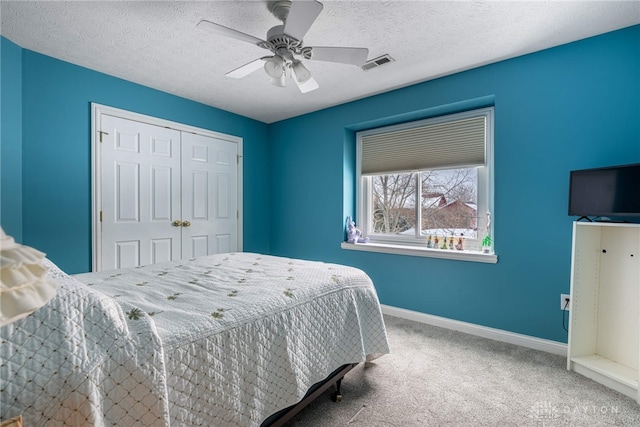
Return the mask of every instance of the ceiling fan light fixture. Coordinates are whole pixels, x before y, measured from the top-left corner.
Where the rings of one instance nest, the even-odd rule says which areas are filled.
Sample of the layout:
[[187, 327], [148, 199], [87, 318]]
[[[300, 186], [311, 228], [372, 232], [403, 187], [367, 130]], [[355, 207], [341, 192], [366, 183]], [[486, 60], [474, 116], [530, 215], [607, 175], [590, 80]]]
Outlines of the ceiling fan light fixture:
[[283, 58], [277, 55], [275, 55], [269, 59], [265, 61], [264, 68], [268, 75], [274, 79], [280, 79], [280, 77], [284, 77], [284, 62]]
[[302, 84], [308, 81], [312, 78], [312, 73], [304, 66], [302, 62], [296, 61], [292, 67], [292, 71], [295, 79], [298, 83]]
[[286, 87], [285, 75], [283, 72], [280, 77], [276, 78], [271, 78], [271, 84], [278, 87]]

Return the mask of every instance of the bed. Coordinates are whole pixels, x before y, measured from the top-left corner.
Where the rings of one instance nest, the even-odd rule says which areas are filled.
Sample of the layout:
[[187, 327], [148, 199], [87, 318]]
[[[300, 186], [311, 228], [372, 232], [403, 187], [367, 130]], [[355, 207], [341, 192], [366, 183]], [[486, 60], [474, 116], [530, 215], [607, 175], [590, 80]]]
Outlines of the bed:
[[25, 318], [0, 328], [1, 355], [0, 420], [22, 415], [26, 426], [103, 426], [257, 426], [304, 398], [310, 389], [332, 373], [346, 372], [352, 364], [375, 358], [390, 351], [375, 287], [363, 271], [347, 266], [247, 253], [231, 253], [128, 269], [69, 276], [45, 259], [51, 277], [58, 286], [57, 295], [45, 306]]

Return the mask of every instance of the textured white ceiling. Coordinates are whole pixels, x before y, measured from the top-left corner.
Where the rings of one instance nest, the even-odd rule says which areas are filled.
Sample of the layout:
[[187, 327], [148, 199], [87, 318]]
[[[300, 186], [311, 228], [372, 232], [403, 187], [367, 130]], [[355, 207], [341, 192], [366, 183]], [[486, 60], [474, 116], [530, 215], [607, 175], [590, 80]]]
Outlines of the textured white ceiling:
[[305, 61], [320, 86], [318, 90], [302, 95], [290, 79], [285, 89], [270, 85], [268, 76], [260, 70], [240, 80], [224, 77], [225, 73], [264, 55], [266, 51], [254, 45], [212, 34], [196, 28], [198, 21], [206, 19], [264, 39], [268, 29], [281, 23], [267, 11], [266, 1], [71, 1], [2, 1], [0, 5], [2, 35], [24, 48], [186, 98], [269, 123], [460, 71], [529, 53], [640, 23], [640, 1], [323, 1], [324, 9], [303, 40], [306, 46], [348, 46], [369, 48], [369, 59], [389, 53], [396, 61], [365, 72], [358, 67], [318, 61]]

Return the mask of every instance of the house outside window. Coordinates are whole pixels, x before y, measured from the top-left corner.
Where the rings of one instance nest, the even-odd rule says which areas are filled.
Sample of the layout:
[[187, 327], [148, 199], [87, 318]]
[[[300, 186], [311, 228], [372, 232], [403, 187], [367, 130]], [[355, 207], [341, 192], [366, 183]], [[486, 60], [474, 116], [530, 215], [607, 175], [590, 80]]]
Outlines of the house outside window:
[[[358, 132], [357, 137], [358, 202], [357, 223], [371, 244], [412, 246], [435, 251], [448, 250], [453, 257], [471, 252], [483, 253], [482, 240], [492, 235], [491, 213], [493, 206], [493, 107]], [[483, 252], [493, 253], [493, 244]]]

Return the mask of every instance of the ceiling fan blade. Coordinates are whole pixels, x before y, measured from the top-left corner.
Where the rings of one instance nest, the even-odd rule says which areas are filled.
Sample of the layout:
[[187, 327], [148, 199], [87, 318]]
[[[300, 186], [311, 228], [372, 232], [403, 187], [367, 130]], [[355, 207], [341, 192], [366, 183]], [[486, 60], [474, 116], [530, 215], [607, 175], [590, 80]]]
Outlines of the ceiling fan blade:
[[320, 2], [313, 0], [314, 1], [298, 0], [293, 0], [287, 17], [284, 26], [284, 33], [298, 40], [302, 40], [303, 38], [322, 10], [324, 6]]
[[319, 86], [315, 79], [311, 76], [309, 79], [302, 83], [298, 82], [299, 81], [295, 78], [293, 79], [296, 83], [301, 93], [306, 93], [314, 90], [319, 88]]
[[201, 20], [197, 25], [197, 29], [198, 28], [208, 31], [214, 34], [221, 35], [227, 37], [233, 38], [263, 47], [261, 44], [266, 44], [263, 40], [245, 33], [205, 20]]
[[338, 47], [310, 47], [311, 54], [309, 59], [322, 61], [333, 62], [356, 65], [357, 66], [361, 66], [366, 62], [368, 55], [368, 48]]
[[269, 57], [265, 57], [263, 58], [259, 58], [225, 74], [224, 76], [238, 79], [242, 78], [258, 70], [259, 69], [264, 67], [264, 64]]

